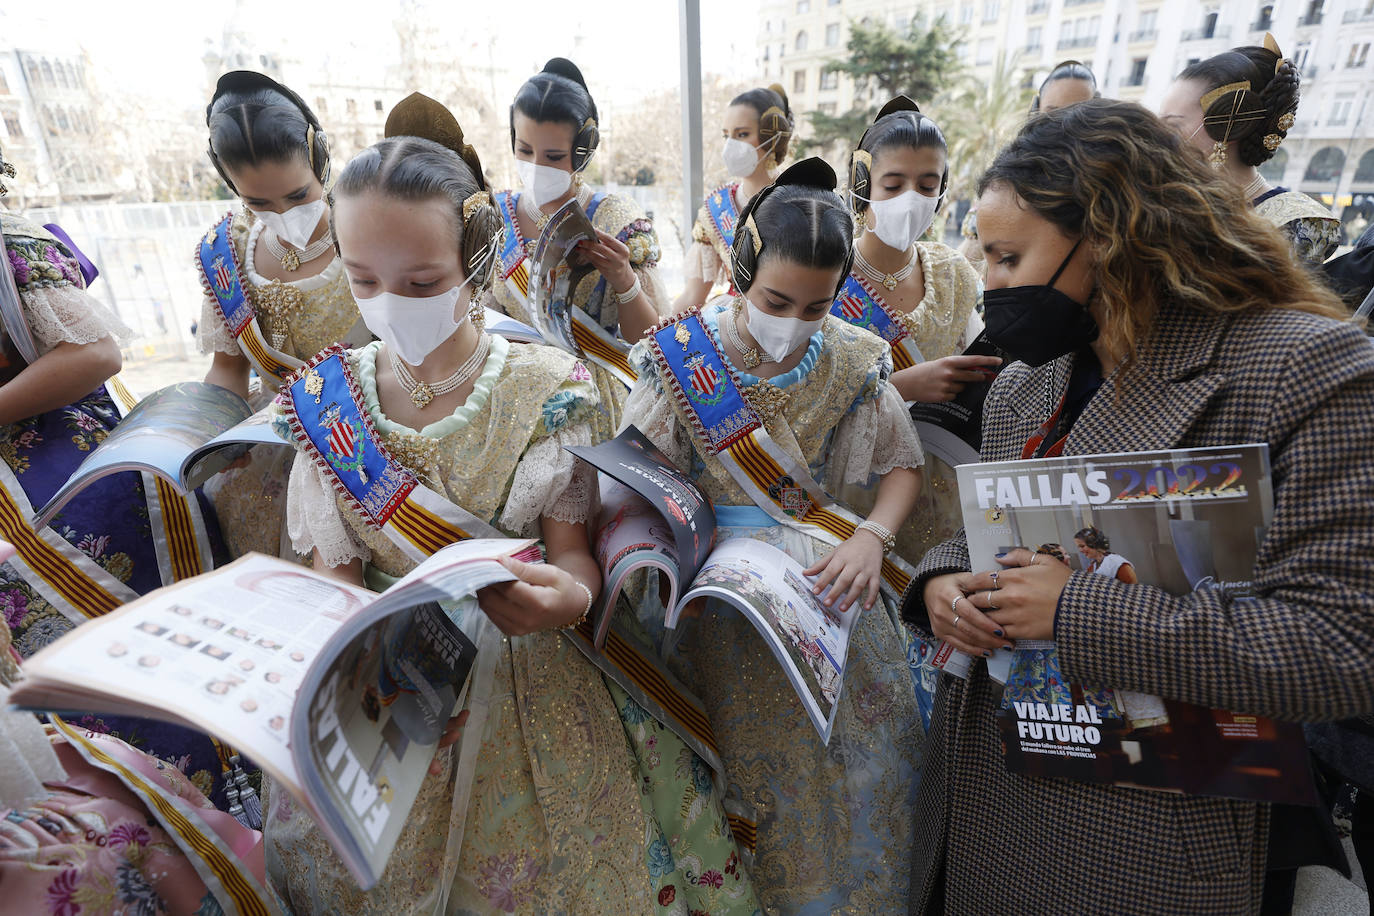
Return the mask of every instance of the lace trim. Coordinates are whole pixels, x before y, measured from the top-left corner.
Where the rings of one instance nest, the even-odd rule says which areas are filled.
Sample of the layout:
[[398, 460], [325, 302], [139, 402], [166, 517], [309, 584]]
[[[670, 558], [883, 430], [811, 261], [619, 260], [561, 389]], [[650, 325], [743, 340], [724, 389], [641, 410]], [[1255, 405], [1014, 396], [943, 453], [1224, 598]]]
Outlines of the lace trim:
[[695, 241], [685, 254], [683, 271], [685, 277], [698, 279], [714, 284], [720, 282], [724, 269], [724, 265], [712, 246], [700, 241]]
[[237, 340], [231, 333], [221, 316], [212, 297], [203, 297], [200, 318], [197, 326], [196, 341], [198, 351], [203, 354], [226, 353], [233, 355], [244, 355]]
[[348, 525], [341, 514], [334, 491], [308, 456], [297, 452], [289, 477], [286, 516], [287, 531], [296, 552], [307, 556], [316, 549], [328, 566], [342, 566], [355, 559], [371, 560], [371, 552]]
[[896, 468], [918, 468], [924, 465], [924, 455], [919, 438], [902, 399], [890, 384], [884, 384], [878, 397], [859, 406], [847, 414], [837, 427], [830, 445], [826, 476], [830, 487], [835, 490], [846, 484], [865, 485]]
[[134, 334], [109, 308], [79, 287], [67, 285], [50, 287], [33, 287], [21, 294], [24, 314], [41, 355], [53, 349], [61, 343], [89, 344], [110, 336], [120, 343], [126, 343]]
[[565, 450], [565, 446], [586, 446], [592, 444], [592, 427], [589, 422], [561, 429], [550, 436], [536, 440], [525, 452], [517, 466], [500, 522], [502, 528], [526, 536], [537, 536], [539, 517], [544, 516], [568, 523], [583, 523], [589, 518], [596, 478], [590, 466], [578, 461]]

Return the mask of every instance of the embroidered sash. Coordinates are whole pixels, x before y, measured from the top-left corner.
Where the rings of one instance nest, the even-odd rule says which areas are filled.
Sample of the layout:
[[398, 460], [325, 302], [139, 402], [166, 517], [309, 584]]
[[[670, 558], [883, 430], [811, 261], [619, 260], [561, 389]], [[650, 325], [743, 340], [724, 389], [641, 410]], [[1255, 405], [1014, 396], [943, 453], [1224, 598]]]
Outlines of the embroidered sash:
[[[321, 352], [285, 387], [284, 410], [296, 440], [349, 507], [370, 527], [381, 532], [411, 558], [419, 562], [450, 543], [474, 537], [505, 537], [498, 529], [419, 482], [418, 478], [389, 454], [374, 426], [342, 347], [333, 347]], [[590, 661], [691, 746], [716, 772], [723, 773], [723, 763], [703, 705], [658, 662], [613, 628], [601, 652], [594, 647], [590, 620], [577, 629], [562, 631]]]
[[[560, 347], [586, 361], [601, 367], [628, 388], [637, 380], [637, 374], [628, 358], [630, 345], [609, 333], [583, 309], [566, 301], [566, 315], [549, 315], [546, 320], [555, 324], [564, 322], [573, 346], [565, 346], [558, 333], [544, 335], [546, 344]], [[504, 237], [498, 261], [501, 279], [513, 295], [530, 311], [529, 294], [529, 258], [521, 241], [516, 218], [516, 195], [506, 190], [496, 195], [504, 226]], [[605, 195], [597, 192], [592, 198], [586, 210], [588, 220], [592, 219]], [[603, 277], [596, 286], [604, 287], [605, 281]]]
[[[752, 501], [775, 520], [836, 546], [853, 535], [860, 518], [835, 502], [810, 475], [808, 469], [778, 446], [767, 432], [764, 423], [745, 396], [740, 381], [705, 328], [699, 307], [664, 322], [649, 334], [649, 347], [665, 382], [688, 421], [689, 428], [699, 450], [717, 458]], [[883, 581], [900, 595], [911, 580], [911, 571], [900, 559], [893, 555], [882, 560]]]
[[203, 237], [197, 253], [196, 262], [205, 291], [213, 300], [219, 314], [264, 382], [276, 387], [305, 363], [270, 346], [266, 341], [247, 293], [246, 282], [230, 234], [233, 216], [231, 211]]
[[889, 308], [870, 283], [864, 278], [850, 274], [831, 308], [831, 314], [849, 323], [865, 329], [881, 337], [891, 345], [894, 369], [899, 371], [921, 363], [924, 359], [913, 339], [896, 314]]
[[[141, 472], [160, 578], [164, 586], [198, 575], [214, 568], [214, 560], [200, 503], [193, 493], [182, 494], [166, 480], [148, 472]], [[118, 374], [107, 381], [105, 387], [122, 419], [140, 400]]]
[[733, 244], [733, 239], [738, 213], [735, 205], [734, 192], [738, 185], [731, 184], [718, 189], [707, 197], [706, 207], [714, 229], [724, 245], [725, 251], [729, 251]]

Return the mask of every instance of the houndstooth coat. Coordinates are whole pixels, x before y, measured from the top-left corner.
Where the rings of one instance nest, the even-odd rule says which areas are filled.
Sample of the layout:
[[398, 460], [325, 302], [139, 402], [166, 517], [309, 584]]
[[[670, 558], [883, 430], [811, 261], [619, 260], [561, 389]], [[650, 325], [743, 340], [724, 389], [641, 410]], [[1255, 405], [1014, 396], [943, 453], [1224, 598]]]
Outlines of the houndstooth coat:
[[[1258, 604], [1241, 608], [1204, 591], [1181, 597], [1076, 571], [1063, 592], [1054, 626], [1065, 677], [1287, 720], [1331, 720], [1374, 711], [1374, 345], [1354, 326], [1278, 308], [1230, 317], [1163, 309], [1138, 364], [1107, 379], [1076, 422], [1065, 446], [1066, 455], [1267, 442], [1271, 450], [1275, 512], [1257, 559]], [[968, 682], [941, 675], [916, 811], [920, 820], [913, 872], [911, 913], [938, 912], [942, 876], [944, 910], [950, 913], [1246, 913], [1259, 908], [1269, 816], [1267, 805], [1014, 775], [1005, 772], [993, 717], [997, 692], [979, 662]], [[1045, 415], [1052, 369], [1061, 393], [1073, 356], [1033, 369], [1019, 362], [1003, 371], [986, 400], [982, 455], [985, 460], [1013, 460]], [[929, 551], [904, 601], [903, 614], [917, 628], [929, 630], [922, 589], [931, 576], [970, 568], [963, 534]]]

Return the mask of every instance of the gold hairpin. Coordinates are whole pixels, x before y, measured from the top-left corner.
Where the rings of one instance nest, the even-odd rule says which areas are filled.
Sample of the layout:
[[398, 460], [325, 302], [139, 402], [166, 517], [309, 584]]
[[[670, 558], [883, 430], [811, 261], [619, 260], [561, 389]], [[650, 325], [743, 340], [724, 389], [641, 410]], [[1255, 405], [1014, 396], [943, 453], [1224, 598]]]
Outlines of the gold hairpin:
[[763, 244], [752, 212], [745, 222], [745, 228], [749, 230], [754, 254], [756, 258], [761, 252]]
[[464, 201], [462, 209], [463, 217], [465, 222], [469, 220], [473, 212], [480, 207], [487, 206], [492, 202], [489, 193], [485, 191], [477, 191], [471, 195]]
[[1221, 86], [1203, 95], [1200, 100], [1200, 104], [1204, 113], [1218, 100], [1229, 93], [1252, 89], [1251, 83], [1247, 81], [1239, 81]]

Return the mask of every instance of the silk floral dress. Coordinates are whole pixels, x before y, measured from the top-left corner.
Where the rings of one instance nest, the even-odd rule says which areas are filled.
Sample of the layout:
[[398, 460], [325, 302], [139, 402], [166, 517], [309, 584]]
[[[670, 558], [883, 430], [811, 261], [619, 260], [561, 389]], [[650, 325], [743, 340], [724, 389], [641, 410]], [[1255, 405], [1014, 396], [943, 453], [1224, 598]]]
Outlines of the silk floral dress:
[[[925, 741], [893, 595], [887, 593], [853, 625], [843, 688], [830, 743], [823, 745], [787, 678], [751, 624], [734, 609], [713, 599], [699, 618], [679, 624], [685, 629], [669, 664], [706, 704], [727, 772], [730, 804], [739, 804], [757, 824], [757, 847], [751, 873], [766, 913], [897, 913], [906, 910], [912, 844], [917, 826], [912, 814]], [[765, 422], [773, 441], [802, 461], [831, 493], [842, 484], [862, 484], [895, 468], [919, 468], [923, 452], [900, 397], [889, 383], [892, 357], [884, 340], [832, 317], [812, 337], [800, 366], [766, 382], [735, 367], [745, 388], [770, 383], [786, 395], [786, 407]], [[770, 543], [805, 566], [830, 552], [831, 545], [770, 519], [748, 499], [722, 464], [700, 452], [645, 343], [630, 355], [641, 374], [626, 406], [625, 424], [634, 424], [699, 485], [717, 508], [718, 540], [746, 536]], [[664, 610], [653, 587], [639, 606], [642, 625], [662, 640]], [[719, 320], [729, 314], [728, 298], [720, 297], [702, 309], [703, 325], [720, 346]]]
[[[588, 661], [570, 640], [555, 630], [498, 639], [498, 658], [470, 785], [456, 784], [453, 757], [444, 754], [442, 775], [428, 777], [378, 887], [362, 893], [308, 816], [283, 793], [270, 792], [266, 828], [268, 871], [296, 913], [391, 914], [440, 911], [452, 914], [754, 914], [760, 911], [707, 765]], [[381, 410], [375, 382], [379, 342], [348, 354], [366, 406], [389, 450], [432, 488], [514, 536], [538, 536], [541, 515], [572, 523], [586, 521], [592, 506], [595, 475], [562, 448], [592, 444], [598, 397], [590, 372], [571, 356], [552, 348], [512, 343], [493, 335], [489, 356], [468, 400], [453, 413], [417, 431], [389, 420]], [[288, 525], [297, 551], [317, 550], [331, 566], [362, 558], [375, 588], [415, 566], [395, 546], [352, 515], [304, 455], [293, 465], [288, 502]], [[470, 599], [448, 610], [465, 632], [490, 623]], [[453, 824], [462, 824], [458, 849], [447, 848]], [[468, 701], [486, 689], [474, 683]]]

